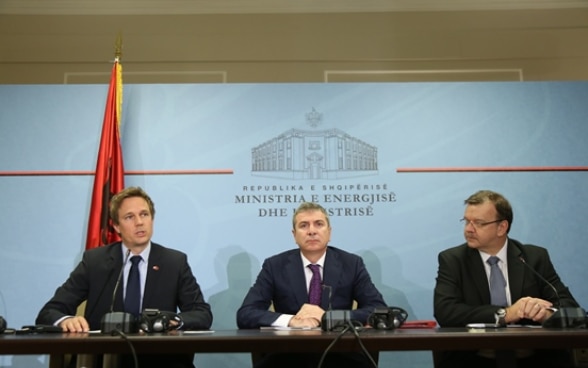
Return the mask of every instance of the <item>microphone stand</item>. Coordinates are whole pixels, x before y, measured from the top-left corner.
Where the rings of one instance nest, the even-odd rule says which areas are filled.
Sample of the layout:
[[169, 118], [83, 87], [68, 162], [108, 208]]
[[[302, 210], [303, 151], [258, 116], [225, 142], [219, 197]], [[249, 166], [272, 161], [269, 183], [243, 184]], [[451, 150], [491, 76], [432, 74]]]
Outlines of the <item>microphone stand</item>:
[[113, 291], [110, 312], [104, 315], [101, 320], [101, 333], [106, 334], [133, 333], [139, 332], [138, 322], [133, 314], [125, 312], [113, 312], [116, 295], [119, 288], [122, 277], [131, 252], [130, 249], [128, 249], [115, 286]]
[[584, 309], [579, 307], [561, 307], [561, 303], [559, 295], [554, 285], [528, 264], [522, 256], [518, 258], [523, 264], [552, 289], [557, 300], [557, 308], [553, 308], [554, 313], [542, 323], [542, 326], [546, 328], [577, 328], [586, 327], [586, 313]]

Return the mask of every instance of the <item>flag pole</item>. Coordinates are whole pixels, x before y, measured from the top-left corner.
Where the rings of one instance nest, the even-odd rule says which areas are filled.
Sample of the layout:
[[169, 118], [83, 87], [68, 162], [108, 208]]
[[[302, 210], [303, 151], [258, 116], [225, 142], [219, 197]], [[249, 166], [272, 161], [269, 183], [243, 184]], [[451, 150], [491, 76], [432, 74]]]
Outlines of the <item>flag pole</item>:
[[124, 188], [124, 170], [120, 137], [120, 131], [122, 100], [122, 67], [119, 62], [122, 54], [122, 38], [119, 34], [115, 43], [115, 58], [112, 69], [106, 102], [101, 136], [99, 146], [91, 201], [86, 243], [86, 249], [90, 249], [108, 244], [116, 241], [120, 241], [120, 237], [115, 230], [109, 215], [110, 200], [114, 195]]
[[120, 32], [119, 32], [116, 39], [115, 44], [115, 59], [116, 61], [120, 61], [122, 58], [122, 36]]

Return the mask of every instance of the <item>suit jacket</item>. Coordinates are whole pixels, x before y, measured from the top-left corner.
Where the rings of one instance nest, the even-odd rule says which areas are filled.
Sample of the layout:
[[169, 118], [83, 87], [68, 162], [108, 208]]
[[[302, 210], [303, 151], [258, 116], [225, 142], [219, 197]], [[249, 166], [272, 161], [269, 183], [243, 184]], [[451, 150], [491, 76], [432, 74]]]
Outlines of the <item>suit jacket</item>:
[[[467, 324], [475, 322], [490, 323], [495, 323], [495, 312], [499, 306], [490, 305], [490, 293], [488, 279], [478, 250], [470, 248], [465, 244], [445, 250], [439, 253], [438, 258], [439, 265], [434, 294], [434, 316], [441, 327], [463, 327]], [[508, 239], [507, 249], [508, 278], [512, 304], [522, 297], [537, 297], [551, 302], [562, 307], [578, 307], [578, 304], [561, 280], [556, 272], [546, 249], [535, 245], [524, 245], [513, 239]], [[524, 259], [528, 266], [540, 274], [555, 287], [557, 293], [522, 262], [520, 258]], [[532, 324], [531, 320], [522, 320], [520, 324]]]
[[[113, 301], [113, 294], [123, 263], [121, 243], [117, 242], [109, 245], [92, 249], [84, 252], [82, 260], [70, 275], [67, 281], [57, 289], [54, 296], [41, 310], [36, 320], [36, 324], [52, 324], [65, 315], [75, 315], [77, 307], [82, 301], [87, 300], [85, 316], [92, 330], [100, 329], [101, 318], [112, 309], [116, 311], [123, 311], [123, 294], [122, 280]], [[212, 316], [209, 304], [205, 302], [199, 286], [187, 261], [187, 256], [181, 252], [151, 243], [143, 302], [143, 308], [154, 308], [164, 311], [176, 312], [178, 308], [184, 323], [183, 329], [209, 329], [212, 323]]]
[[[304, 269], [299, 249], [293, 249], [271, 257], [265, 260], [255, 283], [250, 289], [237, 313], [237, 323], [239, 328], [258, 328], [262, 326], [269, 326], [282, 314], [296, 314], [303, 304], [308, 303], [308, 294]], [[351, 318], [365, 324], [369, 316], [376, 307], [387, 307], [381, 294], [374, 285], [361, 257], [334, 247], [329, 246], [326, 252], [323, 273], [323, 288], [321, 308], [325, 310], [352, 310], [353, 301], [357, 301], [357, 308], [351, 312]], [[273, 301], [274, 311], [268, 310]]]

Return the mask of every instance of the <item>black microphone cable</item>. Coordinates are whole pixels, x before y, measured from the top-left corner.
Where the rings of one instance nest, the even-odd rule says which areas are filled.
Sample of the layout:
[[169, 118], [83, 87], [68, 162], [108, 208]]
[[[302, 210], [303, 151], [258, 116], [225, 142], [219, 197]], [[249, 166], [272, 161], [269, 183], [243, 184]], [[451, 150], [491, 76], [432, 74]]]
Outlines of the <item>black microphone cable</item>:
[[340, 340], [343, 335], [349, 331], [352, 331], [361, 348], [362, 351], [366, 357], [367, 357], [374, 368], [379, 367], [363, 343], [359, 335], [358, 331], [358, 326], [354, 324], [354, 322], [348, 319], [344, 328], [329, 345], [325, 350], [322, 355], [319, 361], [317, 368], [321, 368], [328, 353], [333, 346]]
[[123, 332], [118, 329], [114, 329], [112, 332], [112, 336], [118, 335], [119, 336], [125, 340], [130, 348], [134, 362], [134, 368], [139, 368], [138, 359], [134, 346], [130, 340], [129, 340], [127, 335]]
[[374, 360], [373, 358], [364, 345], [359, 335], [358, 330], [353, 324], [352, 321], [348, 321], [348, 326], [349, 324], [350, 329], [353, 333], [361, 347], [362, 351], [366, 356], [372, 364], [374, 368], [377, 368], [377, 364]]
[[351, 327], [354, 327], [350, 324], [343, 328], [335, 338], [329, 345], [322, 354], [318, 364], [317, 368], [322, 368], [323, 362], [331, 348], [332, 348]]

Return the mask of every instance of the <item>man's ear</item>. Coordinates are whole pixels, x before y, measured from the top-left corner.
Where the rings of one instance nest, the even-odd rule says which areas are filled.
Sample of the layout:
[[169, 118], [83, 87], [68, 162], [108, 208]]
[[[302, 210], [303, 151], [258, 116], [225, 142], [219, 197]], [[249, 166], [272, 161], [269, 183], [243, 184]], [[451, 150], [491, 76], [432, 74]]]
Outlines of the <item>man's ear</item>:
[[506, 235], [509, 227], [508, 221], [504, 220], [505, 221], [501, 221], [498, 227], [499, 231], [499, 236]]

